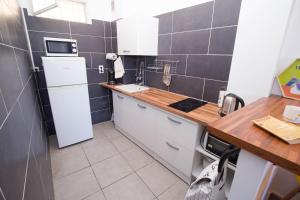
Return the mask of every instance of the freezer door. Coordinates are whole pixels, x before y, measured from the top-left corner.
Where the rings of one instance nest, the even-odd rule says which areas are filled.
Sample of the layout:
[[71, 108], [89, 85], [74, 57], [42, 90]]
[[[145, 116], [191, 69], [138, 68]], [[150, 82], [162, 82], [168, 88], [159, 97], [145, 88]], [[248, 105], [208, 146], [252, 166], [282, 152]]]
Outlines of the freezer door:
[[48, 90], [52, 112], [57, 136], [58, 142], [60, 148], [66, 146], [83, 141], [89, 139], [93, 137], [92, 124], [91, 120], [89, 99], [88, 92], [88, 88], [86, 84], [82, 85], [79, 85], [49, 88]]
[[86, 68], [85, 58], [81, 57], [42, 57], [42, 59], [45, 75], [47, 85], [48, 89], [49, 87], [53, 87], [78, 84], [83, 84], [87, 83], [87, 79]]

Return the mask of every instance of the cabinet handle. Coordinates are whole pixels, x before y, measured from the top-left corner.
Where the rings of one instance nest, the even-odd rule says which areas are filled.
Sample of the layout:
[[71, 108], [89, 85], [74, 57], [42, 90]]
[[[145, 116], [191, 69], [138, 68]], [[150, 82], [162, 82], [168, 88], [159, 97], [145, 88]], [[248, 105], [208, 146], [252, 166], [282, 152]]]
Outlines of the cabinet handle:
[[143, 109], [146, 109], [148, 107], [138, 104], [137, 103], [138, 107], [139, 107]]
[[177, 151], [181, 150], [180, 149], [180, 148], [173, 145], [168, 142], [165, 143], [171, 148]]
[[182, 124], [182, 122], [180, 121], [178, 121], [170, 117], [168, 117], [169, 120], [174, 123], [178, 124]]
[[123, 50], [124, 53], [130, 53], [130, 51], [128, 50]]
[[124, 97], [118, 95], [116, 96], [120, 99], [124, 99]]

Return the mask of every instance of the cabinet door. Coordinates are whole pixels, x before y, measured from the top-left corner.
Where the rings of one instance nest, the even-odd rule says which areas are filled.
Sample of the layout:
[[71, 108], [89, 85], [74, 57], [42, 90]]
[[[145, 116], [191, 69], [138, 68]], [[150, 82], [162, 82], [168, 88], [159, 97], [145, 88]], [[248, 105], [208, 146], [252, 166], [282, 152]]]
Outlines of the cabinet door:
[[127, 18], [129, 19], [118, 20], [117, 23], [117, 36], [118, 50], [118, 54], [121, 55], [137, 55], [138, 45], [138, 39], [137, 41], [138, 35], [138, 31], [140, 30], [137, 30], [136, 20], [133, 18]]
[[155, 118], [156, 113], [155, 109], [151, 106], [141, 101], [139, 101], [135, 100], [131, 111], [134, 117], [134, 119], [133, 117], [135, 123], [132, 127], [133, 129], [132, 133], [135, 138], [141, 142], [146, 146], [153, 151], [154, 151], [157, 145], [157, 126]]

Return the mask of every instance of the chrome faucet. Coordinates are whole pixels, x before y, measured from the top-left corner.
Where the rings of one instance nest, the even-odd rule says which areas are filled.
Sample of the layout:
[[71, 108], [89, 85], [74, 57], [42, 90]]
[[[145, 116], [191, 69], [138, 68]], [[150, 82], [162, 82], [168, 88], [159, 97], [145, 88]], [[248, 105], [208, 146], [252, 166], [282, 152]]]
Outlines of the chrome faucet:
[[136, 83], [139, 85], [144, 85], [144, 62], [140, 62], [139, 71], [138, 73], [137, 71], [136, 79]]

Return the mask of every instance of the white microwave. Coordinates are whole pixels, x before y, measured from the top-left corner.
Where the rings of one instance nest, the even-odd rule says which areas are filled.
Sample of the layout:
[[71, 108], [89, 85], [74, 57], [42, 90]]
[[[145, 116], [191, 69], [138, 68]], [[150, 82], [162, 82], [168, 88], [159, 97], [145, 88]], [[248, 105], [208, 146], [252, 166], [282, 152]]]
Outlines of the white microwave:
[[78, 53], [77, 40], [72, 39], [56, 38], [44, 37], [44, 44], [46, 55], [47, 56], [60, 56], [65, 57], [74, 56], [78, 56]]

